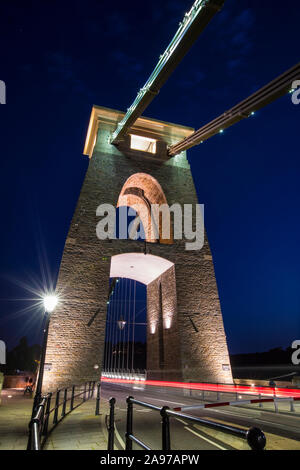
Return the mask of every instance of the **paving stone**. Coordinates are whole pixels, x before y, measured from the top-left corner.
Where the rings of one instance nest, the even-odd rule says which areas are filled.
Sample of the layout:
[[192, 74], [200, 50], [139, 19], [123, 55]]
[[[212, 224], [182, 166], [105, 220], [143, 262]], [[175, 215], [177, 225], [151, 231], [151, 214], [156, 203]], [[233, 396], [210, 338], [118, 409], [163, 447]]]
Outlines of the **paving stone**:
[[[23, 396], [23, 390], [18, 390], [4, 389], [1, 394], [0, 415], [0, 450], [25, 450], [27, 446], [28, 434], [28, 426], [31, 416], [33, 400]], [[13, 398], [7, 398], [10, 394]]]

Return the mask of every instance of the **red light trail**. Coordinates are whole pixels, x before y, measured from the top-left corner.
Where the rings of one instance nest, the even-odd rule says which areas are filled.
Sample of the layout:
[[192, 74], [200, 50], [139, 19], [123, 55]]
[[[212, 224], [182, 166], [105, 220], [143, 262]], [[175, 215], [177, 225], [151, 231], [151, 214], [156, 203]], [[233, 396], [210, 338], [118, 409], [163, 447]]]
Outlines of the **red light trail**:
[[300, 398], [300, 389], [284, 388], [276, 388], [257, 386], [253, 386], [226, 384], [191, 383], [166, 381], [146, 380], [121, 379], [114, 379], [105, 377], [101, 377], [102, 382], [133, 384], [143, 384], [151, 386], [164, 387], [187, 389], [191, 390], [210, 391], [226, 393], [234, 393], [243, 394], [260, 395], [282, 397], [296, 397]]

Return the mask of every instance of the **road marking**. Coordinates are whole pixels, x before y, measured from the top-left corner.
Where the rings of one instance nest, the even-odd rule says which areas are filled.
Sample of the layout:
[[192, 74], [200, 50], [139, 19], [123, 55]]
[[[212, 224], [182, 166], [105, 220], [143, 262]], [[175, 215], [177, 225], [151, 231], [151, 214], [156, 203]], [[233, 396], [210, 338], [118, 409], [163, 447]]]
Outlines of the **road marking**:
[[260, 422], [271, 425], [280, 429], [284, 429], [288, 431], [294, 431], [293, 427], [299, 434], [299, 426], [297, 426], [289, 424], [287, 425], [282, 423], [278, 423], [273, 421], [269, 421], [257, 418], [253, 418], [253, 421]]
[[115, 430], [116, 436], [121, 446], [121, 448], [122, 446], [124, 451], [125, 449], [125, 444], [118, 431], [116, 424], [115, 425]]
[[189, 426], [187, 425], [189, 424], [184, 421], [178, 418], [175, 418], [176, 420], [182, 423], [186, 426]]
[[[250, 419], [255, 419], [254, 417], [248, 416], [252, 413], [244, 413], [239, 410], [233, 410], [235, 411], [230, 410], [226, 410], [210, 408], [209, 410], [216, 412], [214, 413], [219, 413], [228, 415], [232, 416], [243, 417]], [[248, 410], [250, 411], [254, 411], [254, 410]], [[261, 413], [259, 410], [258, 413]]]
[[166, 402], [169, 403], [180, 405], [186, 406], [186, 404], [181, 403], [167, 400], [163, 399], [152, 398], [151, 396], [151, 398], [147, 397], [147, 399], [152, 400], [158, 401], [166, 403]]
[[195, 431], [185, 426], [184, 429], [185, 429], [196, 435], [196, 436], [200, 438], [217, 447], [222, 450], [227, 450], [227, 449], [214, 442], [207, 438], [201, 435]]
[[[214, 409], [213, 411], [216, 413], [219, 413], [233, 416], [234, 417], [251, 419], [252, 420], [259, 423], [263, 423], [267, 424], [276, 428], [283, 429], [289, 431], [294, 431], [293, 427], [294, 428], [298, 431], [299, 430], [299, 426], [294, 424], [286, 424], [274, 421], [271, 421], [271, 419], [276, 417], [279, 415], [272, 417], [274, 416], [270, 416], [270, 420], [265, 420], [261, 418], [255, 418], [257, 417], [248, 416], [252, 414], [250, 413], [246, 414], [237, 412], [236, 413], [232, 413], [229, 411], [222, 410], [218, 410]], [[242, 426], [244, 425], [240, 425], [238, 426]], [[245, 425], [244, 428], [246, 429]], [[250, 410], [253, 411], [255, 410]]]

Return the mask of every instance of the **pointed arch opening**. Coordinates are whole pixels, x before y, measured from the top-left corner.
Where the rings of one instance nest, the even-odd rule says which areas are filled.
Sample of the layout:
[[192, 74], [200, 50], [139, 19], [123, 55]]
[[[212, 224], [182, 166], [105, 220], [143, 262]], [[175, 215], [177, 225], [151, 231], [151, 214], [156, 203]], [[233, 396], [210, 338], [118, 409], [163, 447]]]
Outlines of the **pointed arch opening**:
[[[161, 186], [157, 180], [147, 173], [135, 173], [128, 178], [124, 184], [120, 193], [117, 203], [117, 207], [125, 206], [133, 208], [137, 213], [144, 228], [146, 241], [152, 243], [173, 244], [173, 230], [172, 226], [171, 215], [165, 194]], [[155, 205], [154, 211], [160, 210], [156, 218], [152, 210]], [[163, 228], [163, 213], [165, 218]], [[167, 233], [166, 238], [164, 235]]]

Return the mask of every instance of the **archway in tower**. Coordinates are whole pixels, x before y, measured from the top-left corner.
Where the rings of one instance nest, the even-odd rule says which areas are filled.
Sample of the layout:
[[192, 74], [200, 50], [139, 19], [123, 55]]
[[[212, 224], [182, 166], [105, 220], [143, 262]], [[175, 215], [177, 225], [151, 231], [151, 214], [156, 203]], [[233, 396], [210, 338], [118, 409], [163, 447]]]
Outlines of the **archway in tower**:
[[177, 314], [176, 309], [176, 297], [175, 268], [173, 263], [163, 258], [149, 254], [137, 253], [127, 253], [113, 256], [111, 260], [110, 277], [110, 291], [108, 301], [105, 348], [104, 353], [103, 376], [130, 378], [149, 378], [161, 380], [177, 377], [180, 369], [179, 359]]
[[107, 310], [106, 331], [106, 336], [104, 354], [104, 362], [103, 366], [104, 374], [127, 374], [140, 374], [144, 375], [146, 368], [147, 323], [147, 294], [145, 285], [135, 280], [125, 277], [110, 278], [110, 290]]
[[[108, 301], [103, 371], [103, 375], [131, 377], [139, 375], [145, 376], [145, 369], [149, 378], [158, 379], [178, 379], [181, 371], [177, 317], [177, 307], [175, 269], [174, 263], [162, 257], [149, 254], [138, 252], [119, 254], [111, 257], [110, 280], [110, 289]], [[155, 230], [153, 230], [151, 208], [153, 204], [158, 206], [167, 205], [166, 197], [158, 181], [150, 175], [145, 173], [137, 173], [132, 175], [125, 181], [117, 202], [116, 233], [116, 238], [128, 238], [128, 227], [137, 214], [139, 218], [139, 227], [137, 240], [152, 243], [168, 244], [173, 243], [172, 225], [169, 210], [167, 207], [169, 231], [168, 237], [164, 238], [162, 220], [160, 216], [155, 220]], [[126, 223], [122, 225], [120, 216], [126, 216]], [[128, 208], [133, 216], [128, 218]]]

